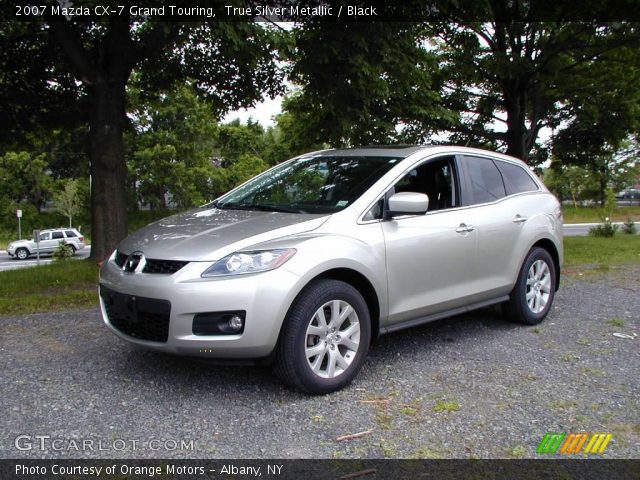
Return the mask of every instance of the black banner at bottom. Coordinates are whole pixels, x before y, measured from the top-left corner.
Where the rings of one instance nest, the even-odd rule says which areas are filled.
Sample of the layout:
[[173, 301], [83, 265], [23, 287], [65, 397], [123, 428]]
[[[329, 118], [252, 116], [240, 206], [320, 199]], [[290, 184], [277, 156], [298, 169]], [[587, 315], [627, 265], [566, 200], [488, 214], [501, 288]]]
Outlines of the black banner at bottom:
[[640, 459], [628, 460], [579, 459], [507, 460], [295, 460], [183, 460], [172, 459], [140, 460], [131, 459], [97, 460], [80, 459], [76, 460], [29, 460], [7, 459], [0, 461], [0, 480], [80, 480], [91, 479], [114, 480], [139, 480], [152, 478], [189, 480], [228, 479], [248, 479], [252, 478], [275, 479], [331, 480], [430, 479], [478, 480], [483, 479], [593, 479], [640, 480]]

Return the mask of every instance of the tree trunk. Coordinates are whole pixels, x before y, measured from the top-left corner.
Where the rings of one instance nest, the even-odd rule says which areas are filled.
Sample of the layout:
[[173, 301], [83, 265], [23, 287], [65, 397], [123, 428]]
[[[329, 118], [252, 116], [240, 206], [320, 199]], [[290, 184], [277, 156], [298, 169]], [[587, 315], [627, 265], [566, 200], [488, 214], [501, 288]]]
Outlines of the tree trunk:
[[526, 106], [526, 97], [524, 93], [512, 92], [504, 92], [507, 117], [507, 130], [505, 134], [505, 138], [507, 146], [507, 154], [527, 162], [529, 152], [526, 146], [527, 129], [525, 124]]
[[124, 155], [123, 134], [126, 94], [126, 79], [110, 80], [104, 79], [91, 86], [90, 139], [90, 158], [92, 217], [91, 243], [91, 259], [102, 260], [107, 257], [127, 234], [126, 187], [127, 168]]

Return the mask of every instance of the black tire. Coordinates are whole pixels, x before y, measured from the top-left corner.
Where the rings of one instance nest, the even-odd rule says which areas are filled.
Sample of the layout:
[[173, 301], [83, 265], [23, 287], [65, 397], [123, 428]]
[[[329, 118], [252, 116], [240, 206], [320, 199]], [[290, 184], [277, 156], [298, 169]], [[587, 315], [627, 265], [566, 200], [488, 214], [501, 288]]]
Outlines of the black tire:
[[[342, 389], [352, 381], [362, 366], [368, 351], [371, 335], [371, 324], [369, 310], [361, 294], [351, 285], [341, 281], [328, 279], [320, 279], [309, 284], [298, 296], [292, 305], [285, 319], [277, 347], [274, 365], [274, 371], [283, 382], [295, 388], [311, 394], [325, 394]], [[353, 311], [342, 320], [335, 332], [330, 331], [330, 322], [325, 322], [328, 333], [320, 335], [309, 333], [308, 329], [323, 329], [316, 315], [322, 310], [322, 315], [326, 317], [324, 312], [333, 313], [336, 304], [338, 313], [343, 315], [349, 305]], [[325, 349], [316, 356], [312, 356], [307, 360], [307, 349]], [[354, 330], [355, 323], [359, 324], [359, 336], [357, 340], [357, 347], [354, 347], [356, 334], [348, 334]], [[340, 356], [343, 364], [349, 362], [347, 367], [340, 367], [331, 359]], [[331, 377], [330, 362], [334, 365], [334, 373]], [[318, 372], [313, 371], [312, 359], [317, 368]], [[324, 365], [327, 372], [320, 371]], [[346, 346], [339, 342], [348, 342]]]
[[[555, 265], [551, 256], [547, 250], [535, 246], [527, 256], [519, 273], [517, 281], [510, 295], [510, 300], [503, 305], [506, 317], [512, 321], [528, 325], [536, 325], [543, 321], [551, 307], [555, 296], [556, 278]], [[541, 272], [542, 281], [534, 279], [536, 272]], [[528, 281], [531, 272], [533, 284]], [[531, 269], [535, 263], [537, 268]]]
[[76, 250], [75, 246], [71, 244], [67, 244], [66, 246], [70, 253], [70, 256], [74, 256], [76, 252]]
[[21, 260], [26, 260], [29, 256], [30, 255], [29, 251], [25, 248], [18, 248], [15, 253], [15, 258]]

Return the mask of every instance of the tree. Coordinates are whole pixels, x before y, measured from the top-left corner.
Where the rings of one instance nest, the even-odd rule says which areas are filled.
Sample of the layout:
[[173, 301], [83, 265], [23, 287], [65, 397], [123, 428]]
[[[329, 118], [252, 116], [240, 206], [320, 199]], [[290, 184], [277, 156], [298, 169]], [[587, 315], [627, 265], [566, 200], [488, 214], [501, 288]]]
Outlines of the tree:
[[26, 151], [16, 152], [10, 151], [0, 157], [0, 199], [17, 203], [25, 201], [33, 205], [39, 211], [51, 194], [54, 180], [47, 174], [48, 164], [45, 153], [34, 155]]
[[130, 113], [133, 129], [126, 136], [127, 149], [130, 153], [129, 168], [130, 184], [136, 193], [136, 200], [155, 208], [165, 208], [168, 194], [174, 203], [182, 208], [200, 205], [213, 198], [227, 186], [215, 181], [214, 155], [216, 148], [217, 124], [211, 105], [196, 94], [193, 85], [187, 82], [163, 94], [157, 99], [141, 101], [139, 91], [130, 87], [131, 106]]
[[[370, 22], [306, 22], [295, 30], [289, 58], [292, 62], [291, 79], [300, 87], [300, 91], [289, 98], [285, 105], [285, 115], [291, 115], [295, 121], [286, 125], [297, 131], [296, 138], [315, 144], [327, 143], [333, 147], [393, 142], [403, 138], [397, 129], [415, 118], [434, 118], [446, 116], [447, 111], [439, 106], [437, 90], [429, 73], [434, 67], [434, 56], [418, 44], [423, 28], [416, 23]], [[289, 122], [289, 117], [279, 118], [279, 123]]]
[[[27, 64], [20, 72], [10, 75], [15, 91], [11, 92], [5, 106], [20, 104], [24, 98], [17, 78], [24, 82], [29, 93], [41, 89], [38, 94], [45, 98], [60, 98], [59, 89], [74, 100], [62, 111], [75, 118], [86, 119], [89, 125], [89, 151], [92, 182], [91, 198], [92, 214], [92, 258], [104, 258], [127, 233], [125, 184], [127, 173], [123, 141], [127, 100], [126, 87], [133, 72], [139, 72], [142, 89], [150, 93], [167, 88], [178, 79], [191, 78], [198, 90], [207, 96], [219, 114], [231, 109], [250, 106], [264, 95], [274, 95], [281, 90], [280, 76], [274, 61], [274, 35], [258, 24], [239, 22], [211, 22], [199, 24], [155, 21], [141, 16], [132, 17], [126, 9], [120, 14], [110, 16], [108, 20], [82, 22], [49, 17], [41, 24], [31, 24], [27, 27], [4, 25], [3, 47], [12, 47], [2, 53], [2, 61]], [[30, 105], [21, 121], [30, 122], [34, 116], [51, 117], [53, 112], [38, 103]], [[116, 8], [113, 2], [107, 2], [111, 7]]]
[[[622, 50], [632, 51], [640, 45], [637, 27], [632, 23], [619, 22], [611, 23], [552, 21], [530, 21], [535, 4], [527, 2], [511, 2], [504, 0], [487, 1], [489, 21], [483, 23], [458, 21], [436, 24], [428, 28], [435, 39], [433, 47], [439, 58], [439, 73], [444, 79], [443, 104], [457, 114], [455, 122], [438, 121], [438, 130], [454, 132], [453, 140], [479, 145], [505, 145], [507, 153], [535, 164], [544, 160], [537, 142], [539, 132], [544, 127], [561, 127], [562, 113], [567, 104], [589, 97], [597, 99], [605, 93], [614, 91], [637, 76], [638, 65], [621, 72], [617, 67], [615, 72], [620, 75], [610, 76], [607, 84], [598, 80], [600, 72], [593, 70], [595, 65], [600, 71], [605, 71], [616, 62], [613, 53]], [[561, 19], [568, 12], [551, 8], [544, 17]], [[580, 7], [597, 17], [599, 12], [587, 10], [591, 5]]]
[[69, 221], [69, 228], [73, 227], [72, 226], [73, 217], [77, 216], [80, 213], [82, 206], [78, 180], [71, 179], [64, 182], [64, 188], [54, 194], [54, 210], [68, 217]]
[[594, 173], [587, 168], [576, 165], [567, 165], [557, 162], [544, 171], [543, 179], [545, 184], [559, 199], [570, 198], [575, 208], [583, 201], [595, 198], [598, 193], [598, 180]]

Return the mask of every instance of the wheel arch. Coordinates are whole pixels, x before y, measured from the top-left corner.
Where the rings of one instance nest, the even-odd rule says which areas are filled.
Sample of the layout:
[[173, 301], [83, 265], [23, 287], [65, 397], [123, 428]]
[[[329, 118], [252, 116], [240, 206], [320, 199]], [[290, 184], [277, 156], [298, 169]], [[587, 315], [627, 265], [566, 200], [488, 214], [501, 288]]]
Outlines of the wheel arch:
[[317, 276], [312, 280], [323, 278], [339, 280], [349, 284], [356, 288], [363, 297], [369, 309], [371, 324], [371, 341], [374, 342], [379, 335], [380, 325], [380, 305], [377, 293], [371, 282], [362, 274], [355, 270], [348, 268], [336, 268], [325, 271]]
[[531, 249], [537, 247], [542, 248], [548, 252], [551, 256], [554, 263], [554, 267], [556, 274], [555, 291], [558, 291], [560, 283], [561, 271], [560, 259], [558, 250], [554, 242], [547, 238], [542, 238], [537, 241], [532, 245]]
[[[369, 310], [371, 325], [371, 343], [375, 342], [379, 336], [380, 330], [380, 302], [376, 291], [372, 283], [361, 273], [351, 268], [346, 267], [330, 268], [322, 272], [309, 279], [300, 290], [290, 305], [287, 311], [287, 316], [290, 308], [295, 304], [296, 300], [311, 283], [320, 279], [329, 279], [342, 281], [354, 287], [362, 295]], [[284, 327], [284, 321], [281, 326], [280, 335]]]

